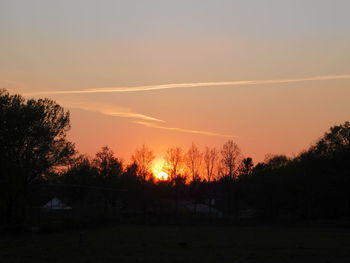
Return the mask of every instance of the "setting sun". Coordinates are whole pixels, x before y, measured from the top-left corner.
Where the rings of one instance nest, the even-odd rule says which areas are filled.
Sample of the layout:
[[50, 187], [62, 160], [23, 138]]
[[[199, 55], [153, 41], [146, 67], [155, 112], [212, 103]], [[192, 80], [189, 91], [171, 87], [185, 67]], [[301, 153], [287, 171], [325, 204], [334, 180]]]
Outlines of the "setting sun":
[[152, 168], [152, 172], [157, 180], [161, 180], [163, 181], [168, 180], [169, 176], [164, 170], [164, 160], [162, 159], [156, 159], [153, 164]]
[[169, 178], [168, 174], [163, 171], [159, 172], [156, 176], [156, 178], [159, 180], [164, 180], [162, 181], [168, 180], [168, 176]]

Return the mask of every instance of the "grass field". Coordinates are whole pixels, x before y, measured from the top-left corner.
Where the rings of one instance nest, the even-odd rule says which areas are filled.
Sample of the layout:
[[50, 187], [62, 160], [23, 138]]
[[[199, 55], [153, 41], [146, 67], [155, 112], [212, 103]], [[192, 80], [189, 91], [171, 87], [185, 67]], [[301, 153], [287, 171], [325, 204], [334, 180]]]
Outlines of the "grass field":
[[350, 262], [350, 229], [293, 228], [243, 227], [168, 227], [121, 226], [88, 230], [84, 232], [84, 243], [79, 246], [79, 232], [68, 232], [52, 234], [9, 236], [0, 237], [0, 263], [15, 262], [76, 262], [93, 263], [110, 262], [206, 262]]

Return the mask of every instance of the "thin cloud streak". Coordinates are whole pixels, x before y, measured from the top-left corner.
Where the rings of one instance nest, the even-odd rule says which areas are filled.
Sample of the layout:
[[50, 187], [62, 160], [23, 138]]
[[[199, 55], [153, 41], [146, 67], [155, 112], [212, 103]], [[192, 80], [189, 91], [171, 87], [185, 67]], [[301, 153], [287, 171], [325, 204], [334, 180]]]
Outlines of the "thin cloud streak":
[[164, 122], [166, 121], [162, 120], [149, 116], [142, 114], [131, 112], [100, 112], [106, 115], [118, 117], [128, 118], [141, 119], [151, 121], [160, 122]]
[[158, 119], [144, 114], [133, 112], [131, 109], [117, 106], [113, 105], [103, 104], [105, 103], [99, 103], [87, 100], [83, 99], [85, 100], [73, 101], [75, 100], [67, 101], [63, 103], [65, 107], [79, 109], [92, 112], [96, 112], [105, 115], [117, 117], [136, 119], [159, 122], [165, 122], [164, 120]]
[[84, 99], [82, 100], [65, 101], [64, 105], [70, 108], [74, 108], [88, 111], [95, 112], [106, 115], [111, 116], [133, 119], [139, 119], [139, 121], [136, 120], [131, 122], [151, 128], [154, 128], [179, 132], [181, 132], [211, 136], [215, 136], [232, 138], [236, 137], [236, 136], [205, 131], [197, 130], [184, 129], [180, 128], [169, 127], [158, 125], [154, 122], [161, 123], [165, 123], [165, 121], [160, 119], [155, 118], [150, 116], [134, 112], [127, 108], [120, 107], [118, 106], [99, 103]]
[[264, 80], [256, 80], [238, 81], [216, 82], [208, 82], [186, 83], [175, 83], [171, 84], [151, 85], [140, 86], [126, 87], [117, 87], [103, 88], [80, 90], [52, 91], [45, 91], [29, 93], [24, 94], [25, 96], [46, 95], [58, 95], [73, 94], [96, 93], [107, 93], [130, 92], [149, 91], [169, 89], [186, 88], [204, 87], [225, 86], [240, 86], [255, 85], [274, 84], [293, 83], [311, 81], [334, 80], [346, 79], [350, 79], [350, 73], [345, 75], [330, 75], [310, 77], [304, 78], [286, 79]]
[[227, 134], [223, 134], [212, 132], [199, 130], [183, 129], [184, 128], [169, 127], [163, 126], [148, 122], [140, 121], [134, 121], [134, 123], [145, 126], [151, 128], [161, 129], [166, 130], [181, 132], [188, 133], [204, 135], [209, 136], [213, 136], [231, 138], [237, 138], [237, 136]]
[[85, 100], [75, 101], [65, 102], [65, 105], [70, 108], [74, 108], [88, 111], [95, 112], [106, 115], [111, 116], [126, 118], [144, 120], [142, 121], [132, 121], [134, 123], [145, 126], [150, 128], [154, 128], [173, 131], [211, 136], [225, 137], [230, 138], [234, 138], [237, 136], [232, 135], [216, 133], [207, 131], [195, 130], [186, 129], [171, 127], [162, 126], [155, 123], [147, 122], [150, 121], [161, 123], [165, 123], [165, 121], [160, 119], [155, 118], [150, 116], [138, 113], [133, 112], [127, 108], [117, 107], [113, 105], [108, 105], [89, 101]]

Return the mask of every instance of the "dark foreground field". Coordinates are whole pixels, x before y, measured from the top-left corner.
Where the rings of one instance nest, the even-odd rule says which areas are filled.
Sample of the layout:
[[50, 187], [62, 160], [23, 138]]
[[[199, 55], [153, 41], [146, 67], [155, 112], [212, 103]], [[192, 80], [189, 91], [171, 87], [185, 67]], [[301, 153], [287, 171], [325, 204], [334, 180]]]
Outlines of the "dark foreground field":
[[288, 262], [350, 262], [350, 229], [282, 228], [254, 227], [155, 227], [133, 226], [122, 226], [84, 231], [84, 242], [82, 246], [79, 245], [79, 232], [69, 232], [53, 234], [5, 236], [0, 238], [0, 262], [72, 262], [76, 263], [81, 262], [177, 262]]

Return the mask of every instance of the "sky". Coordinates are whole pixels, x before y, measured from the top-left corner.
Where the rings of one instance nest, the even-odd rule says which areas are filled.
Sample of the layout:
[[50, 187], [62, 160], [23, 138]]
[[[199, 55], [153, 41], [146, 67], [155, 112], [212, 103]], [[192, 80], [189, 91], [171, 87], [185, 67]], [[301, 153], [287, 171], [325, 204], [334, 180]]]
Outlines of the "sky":
[[145, 143], [160, 158], [168, 147], [179, 146], [188, 149], [192, 141], [203, 149], [207, 146], [220, 148], [227, 140], [233, 139], [240, 147], [244, 156], [251, 156], [256, 162], [264, 160], [265, 154], [284, 154], [292, 156], [307, 148], [317, 140], [329, 127], [349, 120], [350, 112], [350, 1], [342, 0], [219, 0], [157, 0], [120, 1], [62, 0], [58, 1], [38, 0], [0, 0], [0, 88], [5, 88], [11, 93], [19, 93], [28, 98], [51, 98], [71, 112], [71, 130], [68, 138], [76, 143], [79, 152], [94, 155], [102, 146], [109, 145], [117, 155], [127, 160], [135, 149]]

